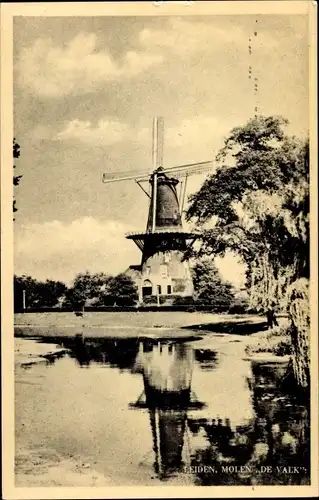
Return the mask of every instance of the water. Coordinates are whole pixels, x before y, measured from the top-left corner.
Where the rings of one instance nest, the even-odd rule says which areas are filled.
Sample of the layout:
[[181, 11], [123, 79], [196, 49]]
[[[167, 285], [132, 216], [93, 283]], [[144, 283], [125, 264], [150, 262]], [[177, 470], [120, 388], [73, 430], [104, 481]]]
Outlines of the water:
[[[17, 485], [116, 485], [193, 484], [202, 485], [309, 484], [309, 416], [307, 406], [296, 399], [285, 380], [287, 366], [283, 364], [253, 362], [245, 359], [243, 338], [233, 335], [213, 335], [197, 340], [141, 338], [85, 338], [80, 335], [63, 339], [63, 344], [70, 352], [57, 359], [49, 356], [43, 363], [16, 363], [16, 471]], [[44, 342], [61, 343], [62, 339], [44, 338]]]

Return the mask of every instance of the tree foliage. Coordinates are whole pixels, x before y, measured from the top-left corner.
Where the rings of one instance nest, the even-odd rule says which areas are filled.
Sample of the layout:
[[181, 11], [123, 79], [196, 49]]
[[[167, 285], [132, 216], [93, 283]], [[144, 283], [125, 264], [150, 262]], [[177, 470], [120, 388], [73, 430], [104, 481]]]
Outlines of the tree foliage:
[[59, 306], [66, 308], [71, 308], [76, 311], [82, 309], [86, 306], [120, 305], [134, 305], [138, 297], [137, 288], [131, 278], [123, 273], [113, 277], [103, 273], [98, 273], [92, 274], [87, 271], [77, 275], [70, 287], [59, 281], [47, 280], [45, 282], [39, 281], [29, 276], [14, 276], [14, 295], [15, 311], [20, 311], [23, 307], [23, 291], [25, 292], [26, 304], [27, 309], [37, 308], [37, 309], [54, 307]]
[[72, 285], [66, 293], [66, 305], [75, 309], [80, 309], [89, 304], [97, 306], [110, 305], [133, 305], [138, 297], [137, 292], [137, 288], [131, 278], [123, 273], [116, 276], [110, 276], [103, 273], [90, 274], [88, 271], [77, 275]]
[[309, 295], [309, 284], [308, 280], [301, 278], [290, 285], [288, 292], [290, 297], [288, 310], [291, 321], [289, 332], [291, 336], [293, 351], [292, 366], [298, 386], [306, 390], [310, 384], [310, 318]]
[[98, 301], [101, 294], [111, 277], [103, 273], [99, 273], [91, 274], [87, 271], [86, 272], [77, 274], [71, 287], [67, 290], [66, 294], [66, 298], [65, 305], [72, 308], [77, 309], [81, 309], [87, 304], [89, 300], [93, 300]]
[[23, 309], [23, 293], [25, 293], [25, 304], [27, 308], [35, 308], [54, 307], [58, 305], [59, 299], [63, 297], [67, 289], [66, 285], [59, 281], [47, 280], [44, 282], [36, 280], [32, 277], [23, 275], [19, 277], [17, 276], [14, 277], [14, 303], [16, 311]]
[[[247, 266], [247, 283], [251, 290], [254, 305], [263, 308], [271, 295], [279, 298], [289, 283], [296, 278], [309, 275], [309, 145], [307, 141], [302, 141], [286, 135], [285, 128], [288, 122], [280, 117], [256, 117], [242, 127], [238, 127], [232, 130], [223, 147], [216, 157], [217, 168], [215, 173], [206, 180], [198, 192], [191, 196], [186, 218], [195, 222], [203, 228], [198, 255], [223, 255], [228, 249], [240, 255]], [[213, 227], [206, 227], [209, 222]]]
[[235, 298], [230, 284], [223, 281], [213, 260], [209, 258], [202, 258], [196, 262], [192, 268], [192, 275], [195, 293], [195, 303], [202, 305], [210, 305], [217, 310], [227, 310], [234, 304]]
[[101, 303], [105, 305], [134, 305], [138, 297], [137, 288], [131, 277], [123, 273], [121, 273], [116, 276], [111, 278], [108, 282], [107, 285], [102, 293], [99, 298]]

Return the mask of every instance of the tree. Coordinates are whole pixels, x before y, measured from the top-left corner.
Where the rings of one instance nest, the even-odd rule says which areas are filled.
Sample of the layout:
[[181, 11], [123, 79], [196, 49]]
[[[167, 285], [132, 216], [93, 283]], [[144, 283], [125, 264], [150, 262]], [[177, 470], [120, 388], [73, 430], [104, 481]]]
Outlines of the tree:
[[125, 305], [129, 306], [134, 304], [138, 298], [137, 288], [134, 282], [131, 277], [123, 273], [119, 273], [117, 276], [110, 278], [105, 288], [100, 296], [100, 302], [106, 305], [112, 305], [115, 303], [118, 305]]
[[58, 303], [59, 299], [63, 297], [66, 293], [67, 289], [66, 285], [59, 281], [47, 280], [44, 282], [39, 282], [37, 286], [38, 293], [40, 297], [40, 307], [55, 307]]
[[66, 299], [65, 304], [76, 309], [82, 309], [85, 305], [90, 299], [96, 299], [96, 303], [98, 301], [100, 296], [107, 285], [108, 282], [111, 278], [107, 275], [103, 273], [90, 274], [87, 270], [86, 272], [77, 274], [72, 286], [67, 290], [66, 295]]
[[24, 275], [22, 276], [14, 276], [14, 310], [17, 311], [22, 310], [24, 306], [23, 301], [23, 294], [25, 294], [26, 307], [29, 308], [35, 307], [39, 303], [40, 297], [38, 293], [37, 284], [36, 280], [29, 276]]
[[131, 278], [124, 274], [120, 274], [114, 277], [101, 273], [91, 274], [87, 271], [84, 273], [79, 273], [76, 277], [72, 285], [65, 294], [66, 300], [64, 304], [75, 309], [81, 309], [86, 305], [90, 304], [95, 306], [110, 305], [133, 305], [138, 296], [137, 293], [137, 288]]
[[[309, 253], [308, 249], [309, 227], [309, 143], [286, 135], [284, 129], [288, 122], [280, 117], [256, 117], [242, 127], [238, 127], [232, 130], [223, 147], [216, 157], [217, 169], [204, 183], [198, 192], [191, 196], [187, 217], [201, 226], [203, 230], [199, 249], [194, 254], [199, 255], [223, 255], [227, 249], [237, 253], [247, 265], [247, 284], [250, 290], [251, 306], [264, 309], [269, 300], [282, 298], [288, 285], [298, 277], [307, 277], [309, 273]], [[206, 226], [208, 222], [214, 225], [211, 229]]]
[[195, 302], [204, 305], [211, 305], [216, 311], [221, 310], [228, 310], [234, 302], [235, 298], [230, 284], [221, 280], [218, 270], [213, 260], [208, 258], [203, 258], [196, 262], [192, 269], [192, 274], [195, 293]]
[[[20, 146], [19, 146], [14, 137], [13, 142], [13, 158], [16, 159], [20, 157]], [[18, 175], [20, 176], [13, 176], [13, 185], [15, 186], [19, 185], [20, 180], [22, 177], [22, 175]], [[18, 210], [16, 206], [16, 201], [14, 198], [13, 203], [13, 210], [14, 214]], [[12, 168], [16, 168], [14, 164]]]
[[[249, 121], [245, 126], [233, 129], [223, 148], [216, 157], [218, 167], [215, 174], [206, 180], [200, 190], [191, 197], [187, 216], [188, 220], [195, 220], [204, 228], [198, 254], [222, 254], [228, 249], [240, 255], [247, 267], [247, 285], [250, 297], [250, 307], [264, 311], [275, 301], [288, 310], [290, 318], [290, 331], [293, 348], [293, 359], [292, 370], [298, 385], [304, 389], [309, 388], [309, 330], [308, 297], [306, 291], [309, 278], [309, 143], [286, 135], [284, 131], [287, 121], [279, 117], [259, 117]], [[213, 222], [213, 227], [205, 230], [204, 226], [208, 221]], [[291, 290], [298, 290], [300, 296], [297, 300]]]
[[24, 276], [14, 276], [14, 307], [15, 311], [22, 310], [24, 306], [23, 299], [23, 294], [25, 294], [25, 305], [27, 309], [33, 308], [54, 307], [58, 304], [59, 299], [64, 295], [67, 289], [66, 285], [59, 281], [47, 280], [43, 282], [36, 280], [32, 277], [23, 275]]

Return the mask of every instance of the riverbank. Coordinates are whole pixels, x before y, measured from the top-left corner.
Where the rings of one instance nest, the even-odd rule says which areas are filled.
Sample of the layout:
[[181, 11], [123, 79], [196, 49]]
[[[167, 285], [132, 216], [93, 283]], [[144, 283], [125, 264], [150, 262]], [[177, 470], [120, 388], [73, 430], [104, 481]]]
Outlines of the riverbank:
[[[249, 321], [245, 318], [225, 318], [215, 317], [215, 321], [198, 325], [191, 325], [175, 328], [156, 326], [143, 327], [139, 326], [112, 326], [108, 327], [86, 326], [82, 333], [82, 339], [94, 340], [111, 338], [140, 339], [146, 338], [164, 340], [195, 342], [197, 346], [205, 346], [206, 351], [213, 348], [217, 337], [220, 341], [224, 338], [226, 343], [232, 342], [239, 343], [243, 346], [246, 360], [285, 362], [289, 360], [290, 354], [287, 348], [289, 341], [283, 333], [287, 320], [283, 319], [279, 320], [280, 327], [276, 330], [267, 331], [265, 322], [261, 318], [255, 317]], [[73, 331], [73, 327], [56, 327], [40, 325], [21, 325], [15, 328], [15, 362], [24, 366], [40, 363], [51, 362], [71, 352], [65, 346], [63, 340], [72, 338], [72, 334], [79, 335], [78, 330]], [[58, 335], [53, 333], [59, 328]], [[280, 347], [284, 343], [284, 348]]]
[[[264, 317], [256, 315], [236, 315], [204, 313], [170, 312], [157, 312], [133, 313], [129, 312], [115, 313], [85, 313], [82, 318], [72, 313], [28, 313], [15, 315], [15, 337], [28, 338], [38, 337], [59, 343], [59, 339], [74, 337], [79, 334], [84, 338], [144, 338], [185, 340], [200, 339], [204, 337], [208, 341], [216, 335], [233, 335], [245, 344], [246, 355], [250, 358], [263, 359], [276, 357], [281, 360], [286, 359], [289, 354], [289, 337], [284, 333], [288, 322], [286, 318], [278, 318], [279, 325], [276, 329], [269, 331]], [[57, 356], [62, 353], [56, 350], [55, 354], [48, 352], [48, 356]]]
[[245, 335], [264, 328], [266, 323], [264, 317], [256, 315], [240, 315], [218, 314], [195, 312], [166, 312], [157, 311], [138, 313], [127, 312], [115, 313], [92, 312], [84, 313], [83, 317], [70, 313], [32, 313], [16, 314], [14, 318], [16, 336], [32, 336], [37, 335], [45, 337], [52, 336], [60, 337], [73, 335], [80, 333], [88, 337], [135, 337], [141, 334], [159, 335], [162, 331], [164, 335], [173, 335], [185, 336], [189, 335], [188, 330], [220, 332], [222, 328], [227, 333], [232, 333], [236, 330]]

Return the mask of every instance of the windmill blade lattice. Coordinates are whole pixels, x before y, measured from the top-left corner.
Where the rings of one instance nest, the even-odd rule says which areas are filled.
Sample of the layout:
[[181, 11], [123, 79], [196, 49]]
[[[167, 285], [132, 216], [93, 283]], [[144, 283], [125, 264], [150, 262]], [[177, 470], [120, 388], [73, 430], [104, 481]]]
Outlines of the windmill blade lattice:
[[[181, 178], [190, 175], [194, 175], [208, 172], [212, 171], [213, 167], [213, 161], [203, 161], [205, 162], [200, 162], [161, 169], [161, 172], [167, 175], [172, 175], [176, 178]], [[145, 170], [128, 170], [126, 171], [103, 173], [102, 179], [104, 183], [116, 182], [130, 180], [136, 180], [140, 182], [148, 181], [152, 174], [153, 173]]]

